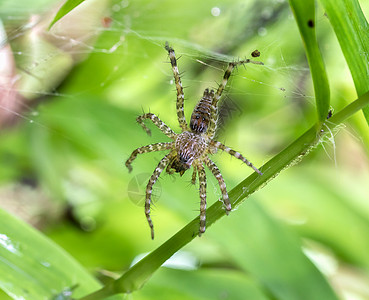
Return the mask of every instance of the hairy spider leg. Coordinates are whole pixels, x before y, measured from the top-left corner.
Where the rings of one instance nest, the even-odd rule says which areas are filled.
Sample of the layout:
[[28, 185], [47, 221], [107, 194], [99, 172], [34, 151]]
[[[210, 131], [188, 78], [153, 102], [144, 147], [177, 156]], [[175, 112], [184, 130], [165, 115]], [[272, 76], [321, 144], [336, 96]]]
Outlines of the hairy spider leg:
[[194, 184], [192, 185], [196, 184], [197, 170], [197, 168], [194, 164], [193, 166], [193, 171], [191, 180], [191, 184]]
[[249, 60], [244, 60], [246, 61], [231, 62], [229, 63], [227, 68], [223, 76], [223, 77], [222, 81], [217, 90], [214, 96], [214, 104], [216, 104], [219, 100], [224, 90], [231, 75], [233, 70], [234, 70], [235, 66], [244, 64], [249, 62]]
[[220, 98], [225, 88], [233, 70], [235, 66], [235, 63], [231, 62], [228, 66], [223, 76], [222, 82], [220, 84], [215, 94], [214, 94], [212, 103], [210, 111], [210, 119], [209, 126], [207, 131], [207, 135], [211, 138], [213, 138], [215, 134], [217, 124], [218, 114], [218, 109], [217, 105]]
[[174, 140], [177, 135], [173, 130], [162, 121], [159, 117], [152, 113], [146, 113], [136, 118], [136, 120], [146, 132], [150, 137], [151, 135], [151, 130], [144, 124], [144, 120], [146, 119], [150, 119], [165, 135]]
[[153, 223], [151, 219], [150, 214], [151, 208], [150, 210], [151, 202], [151, 198], [152, 190], [153, 186], [166, 166], [169, 162], [171, 158], [172, 154], [173, 153], [169, 153], [160, 161], [149, 180], [149, 181], [146, 188], [145, 209], [145, 214], [149, 225], [151, 230], [151, 238], [154, 239], [154, 230]]
[[263, 63], [259, 61], [253, 61], [249, 59], [245, 59], [245, 60], [236, 61], [234, 62], [230, 62], [223, 76], [223, 79], [216, 92], [214, 98], [214, 102], [218, 102], [226, 86], [230, 76], [234, 68], [239, 65], [243, 65], [249, 63], [261, 65], [263, 65]]
[[226, 189], [226, 185], [224, 179], [221, 174], [219, 169], [213, 161], [207, 157], [206, 156], [205, 162], [206, 166], [207, 166], [218, 181], [220, 189], [222, 193], [223, 203], [224, 203], [227, 215], [228, 215], [231, 210], [231, 203], [230, 203], [228, 194]]
[[207, 135], [211, 138], [213, 138], [215, 134], [217, 122], [218, 114], [218, 109], [217, 105], [220, 98], [225, 88], [232, 73], [232, 72], [237, 65], [242, 65], [248, 63], [259, 64], [263, 65], [263, 63], [261, 62], [256, 61], [252, 61], [249, 59], [245, 59], [247, 60], [243, 60], [229, 63], [227, 68], [223, 76], [222, 82], [220, 84], [215, 94], [214, 95], [212, 104], [211, 109], [211, 114], [209, 126], [207, 133]]
[[152, 144], [138, 148], [134, 150], [129, 158], [125, 163], [125, 164], [129, 171], [130, 173], [132, 170], [132, 168], [131, 163], [132, 163], [135, 158], [136, 160], [137, 155], [140, 154], [151, 152], [159, 151], [168, 150], [173, 148], [174, 142], [170, 142], [168, 143], [158, 143]]
[[199, 236], [201, 236], [201, 234], [205, 232], [206, 226], [206, 184], [207, 186], [206, 179], [206, 174], [204, 168], [200, 166], [196, 169], [198, 169], [199, 185], [200, 205], [200, 219]]
[[174, 50], [166, 42], [165, 48], [168, 52], [173, 73], [175, 81], [177, 93], [177, 99], [176, 106], [178, 121], [181, 128], [183, 132], [188, 130], [188, 128], [184, 113], [184, 94], [180, 76], [177, 65], [177, 61], [176, 59]]
[[248, 160], [238, 152], [226, 146], [220, 142], [216, 141], [211, 141], [210, 144], [216, 148], [224, 151], [242, 161], [248, 166], [255, 170], [259, 175], [263, 175], [263, 173], [258, 169]]

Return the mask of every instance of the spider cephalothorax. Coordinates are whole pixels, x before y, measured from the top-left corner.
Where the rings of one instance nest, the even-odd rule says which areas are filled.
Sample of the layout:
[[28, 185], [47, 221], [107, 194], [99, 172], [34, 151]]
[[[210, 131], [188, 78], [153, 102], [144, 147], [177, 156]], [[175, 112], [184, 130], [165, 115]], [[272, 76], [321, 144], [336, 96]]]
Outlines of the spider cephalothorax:
[[217, 105], [220, 98], [230, 76], [235, 66], [248, 63], [263, 64], [248, 59], [229, 63], [227, 70], [226, 70], [221, 83], [216, 91], [205, 89], [203, 96], [195, 107], [191, 116], [190, 124], [188, 127], [184, 114], [183, 103], [184, 105], [184, 95], [174, 50], [167, 43], [165, 48], [168, 52], [171, 63], [177, 91], [177, 116], [182, 132], [177, 134], [155, 115], [151, 113], [148, 113], [138, 117], [137, 121], [149, 135], [151, 133], [144, 123], [144, 119], [151, 119], [154, 124], [165, 134], [174, 141], [171, 142], [151, 144], [134, 150], [126, 163], [127, 169], [132, 170], [131, 164], [138, 154], [156, 151], [169, 150], [171, 151], [161, 160], [150, 178], [146, 188], [145, 207], [145, 212], [147, 220], [151, 229], [151, 237], [154, 238], [154, 233], [153, 224], [150, 216], [151, 196], [153, 186], [164, 169], [169, 173], [178, 172], [181, 176], [192, 166], [194, 170], [192, 176], [192, 183], [195, 185], [197, 174], [199, 178], [200, 210], [200, 222], [199, 235], [205, 232], [206, 224], [206, 177], [204, 166], [208, 167], [218, 181], [222, 195], [224, 205], [227, 213], [231, 210], [231, 206], [225, 184], [224, 180], [218, 168], [208, 155], [216, 153], [216, 149], [220, 149], [241, 160], [261, 175], [262, 174], [255, 166], [239, 153], [231, 149], [219, 142], [213, 139], [215, 133], [218, 114], [217, 109]]

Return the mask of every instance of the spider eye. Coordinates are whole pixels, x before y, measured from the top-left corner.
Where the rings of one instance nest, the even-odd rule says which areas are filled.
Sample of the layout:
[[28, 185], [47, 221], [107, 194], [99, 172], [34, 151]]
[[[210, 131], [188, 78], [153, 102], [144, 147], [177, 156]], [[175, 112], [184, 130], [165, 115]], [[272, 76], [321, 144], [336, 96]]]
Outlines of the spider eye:
[[196, 118], [197, 119], [199, 119], [201, 117], [197, 115]]
[[202, 121], [205, 121], [205, 118], [203, 116]]

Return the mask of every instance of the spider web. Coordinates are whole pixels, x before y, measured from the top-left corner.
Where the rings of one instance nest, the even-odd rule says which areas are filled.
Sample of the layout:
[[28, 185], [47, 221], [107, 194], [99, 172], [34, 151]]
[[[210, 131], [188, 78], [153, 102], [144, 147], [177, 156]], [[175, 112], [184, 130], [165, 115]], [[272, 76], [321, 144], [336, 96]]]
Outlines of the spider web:
[[[135, 117], [143, 110], [159, 114], [174, 130], [178, 130], [175, 109], [175, 88], [167, 56], [163, 46], [167, 40], [176, 51], [185, 91], [185, 113], [187, 118], [206, 87], [216, 88], [222, 77], [227, 62], [247, 58], [263, 61], [264, 66], [250, 64], [236, 69], [228, 85], [220, 105], [220, 119], [218, 125], [218, 136], [220, 140], [239, 148], [245, 146], [249, 157], [254, 157], [259, 163], [295, 136], [296, 127], [300, 132], [315, 121], [314, 93], [300, 37], [287, 2], [282, 0], [245, 1], [224, 3], [217, 5], [212, 1], [190, 1], [180, 4], [169, 1], [107, 1], [87, 0], [48, 30], [48, 25], [63, 2], [49, 0], [27, 1], [5, 1], [1, 2], [0, 47], [0, 126], [5, 130], [11, 130], [22, 124], [52, 132], [66, 142], [79, 142], [79, 136], [88, 135], [88, 128], [76, 128], [72, 131], [59, 131], [57, 117], [62, 123], [104, 124], [114, 129], [114, 133], [106, 129], [104, 142], [107, 148], [99, 148], [100, 161], [111, 161], [124, 171], [121, 162], [132, 150], [131, 143], [117, 144], [115, 140], [128, 140], [140, 130], [132, 131]], [[119, 127], [108, 117], [101, 119], [93, 113], [87, 115], [78, 111], [89, 111], [92, 102], [79, 100], [94, 97], [100, 102], [125, 112]], [[58, 115], [48, 109], [49, 105], [63, 102], [76, 103], [69, 107], [70, 113]], [[321, 38], [328, 53], [337, 51], [337, 44], [329, 33], [323, 33]], [[317, 24], [325, 30], [328, 26], [328, 21], [320, 11]], [[225, 159], [225, 164], [231, 163], [234, 168], [242, 167], [240, 163]], [[251, 58], [251, 53], [256, 49], [262, 53], [260, 57]], [[92, 149], [97, 145], [85, 143], [81, 147]], [[154, 131], [152, 136], [160, 142], [159, 133]], [[109, 147], [117, 153], [113, 159]], [[334, 145], [333, 133], [328, 142]], [[153, 160], [159, 161], [162, 156], [156, 155]], [[137, 141], [145, 137], [143, 132]], [[218, 186], [213, 181], [214, 191]]]
[[[98, 54], [115, 57], [119, 56], [123, 59], [114, 59], [98, 82], [101, 87], [108, 86], [114, 81], [124, 81], [129, 79], [130, 74], [121, 75], [124, 68], [124, 61], [140, 58], [150, 61], [153, 55], [147, 47], [161, 48], [167, 39], [171, 42], [186, 64], [197, 70], [206, 68], [216, 73], [206, 79], [192, 79], [185, 73], [182, 78], [191, 90], [201, 91], [207, 85], [215, 88], [224, 69], [224, 64], [229, 61], [241, 58], [237, 54], [233, 56], [221, 54], [219, 47], [201, 45], [196, 37], [192, 41], [176, 35], [174, 30], [154, 30], [157, 25], [151, 30], [143, 30], [140, 25], [141, 21], [155, 23], [159, 17], [156, 13], [163, 4], [147, 5], [136, 10], [125, 12], [128, 7], [135, 5], [127, 1], [116, 1], [110, 4], [106, 1], [100, 1], [100, 7], [96, 7], [97, 1], [87, 1], [66, 17], [64, 23], [60, 22], [48, 32], [47, 25], [61, 3], [57, 1], [48, 1], [44, 0], [23, 6], [20, 2], [6, 1], [2, 4], [1, 44], [2, 48], [2, 90], [4, 94], [1, 105], [3, 123], [10, 116], [36, 123], [40, 112], [38, 108], [39, 99], [47, 97], [75, 97], [83, 93], [93, 92], [94, 87], [73, 93], [67, 91], [60, 86], [88, 55]], [[296, 82], [296, 74], [305, 78], [309, 73], [305, 63], [303, 67], [291, 64], [285, 57], [284, 51], [277, 38], [263, 40], [268, 34], [268, 21], [272, 25], [276, 18], [290, 17], [287, 5], [281, 1], [264, 1], [270, 5], [260, 10], [260, 5], [254, 7], [264, 20], [265, 26], [253, 26], [252, 33], [244, 34], [250, 36], [254, 33], [259, 41], [252, 43], [262, 49], [261, 59], [266, 65], [264, 69], [267, 75], [252, 76], [245, 72], [235, 75], [245, 81], [245, 86], [249, 83], [257, 85], [261, 91], [257, 93], [251, 89], [234, 89], [226, 95], [235, 94], [257, 98], [270, 96], [270, 89], [274, 95], [283, 98], [293, 98], [313, 103], [312, 91], [306, 92], [305, 87]], [[206, 17], [213, 25], [215, 29], [222, 26], [222, 14], [230, 14], [235, 6], [220, 8], [209, 4]], [[155, 59], [154, 63], [160, 73], [170, 74], [166, 62], [166, 53], [162, 51], [162, 65]], [[232, 100], [225, 110], [242, 110]], [[225, 51], [234, 46], [238, 41], [226, 41]], [[279, 48], [279, 56], [268, 54], [269, 49]], [[253, 47], [245, 51], [238, 51], [249, 57]], [[280, 80], [266, 78], [278, 74]], [[167, 18], [171, 21], [174, 17], [168, 13]], [[134, 80], [140, 80], [140, 76], [136, 74]], [[148, 106], [145, 102], [137, 105]], [[145, 47], [135, 46], [142, 43]], [[173, 8], [173, 13], [180, 13]], [[149, 98], [148, 103], [153, 101]], [[100, 38], [100, 42], [95, 42]]]

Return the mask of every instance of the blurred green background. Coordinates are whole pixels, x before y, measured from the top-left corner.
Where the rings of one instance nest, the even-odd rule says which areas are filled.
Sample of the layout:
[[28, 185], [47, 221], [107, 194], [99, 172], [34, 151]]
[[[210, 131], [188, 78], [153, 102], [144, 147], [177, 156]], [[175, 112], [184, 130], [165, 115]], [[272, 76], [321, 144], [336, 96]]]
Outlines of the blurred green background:
[[[316, 121], [314, 93], [300, 35], [288, 3], [282, 0], [244, 1], [128, 1], [88, 0], [47, 31], [47, 27], [61, 2], [49, 0], [25, 1], [0, 0], [2, 51], [8, 56], [0, 62], [3, 67], [2, 90], [9, 93], [0, 104], [0, 207], [32, 224], [67, 251], [92, 273], [101, 279], [126, 270], [136, 257], [153, 250], [199, 214], [198, 187], [190, 185], [191, 171], [182, 176], [162, 174], [154, 192], [155, 207], [152, 214], [157, 238], [152, 242], [143, 209], [144, 191], [147, 180], [164, 153], [145, 154], [135, 159], [131, 175], [123, 164], [135, 148], [156, 142], [165, 142], [169, 139], [150, 124], [153, 137], [148, 137], [134, 119], [143, 112], [154, 112], [175, 131], [179, 132], [175, 107], [175, 88], [164, 45], [166, 40], [175, 49], [185, 91], [185, 111], [187, 118], [207, 87], [215, 88], [220, 81], [228, 61], [249, 56], [256, 49], [262, 53], [258, 59], [266, 65], [250, 65], [236, 69], [221, 104], [221, 124], [217, 139], [240, 152], [259, 167], [293, 141]], [[301, 163], [284, 171], [264, 188], [251, 196], [240, 208], [208, 229], [205, 235], [185, 247], [168, 268], [161, 268], [141, 290], [126, 297], [130, 299], [286, 299], [265, 283], [265, 277], [257, 272], [265, 264], [282, 278], [291, 278], [294, 274], [284, 274], [283, 265], [290, 262], [277, 259], [286, 254], [279, 242], [285, 240], [277, 236], [272, 239], [275, 228], [304, 253], [323, 274], [341, 299], [369, 299], [369, 170], [368, 165], [369, 137], [366, 123], [361, 112], [331, 134]], [[318, 41], [326, 64], [331, 89], [333, 113], [356, 98], [352, 79], [336, 39], [322, 8], [317, 6], [317, 24]], [[229, 190], [251, 173], [251, 169], [225, 154], [219, 152], [213, 159], [221, 170]], [[216, 179], [208, 172], [208, 204], [214, 203], [221, 196]], [[361, 7], [368, 17], [369, 3], [361, 0]], [[9, 299], [4, 293], [0, 299]]]

